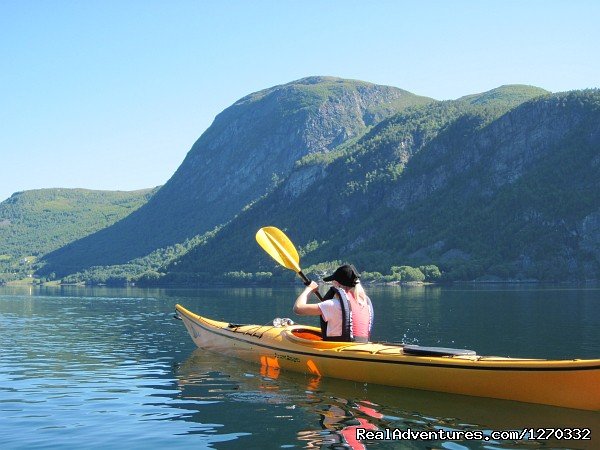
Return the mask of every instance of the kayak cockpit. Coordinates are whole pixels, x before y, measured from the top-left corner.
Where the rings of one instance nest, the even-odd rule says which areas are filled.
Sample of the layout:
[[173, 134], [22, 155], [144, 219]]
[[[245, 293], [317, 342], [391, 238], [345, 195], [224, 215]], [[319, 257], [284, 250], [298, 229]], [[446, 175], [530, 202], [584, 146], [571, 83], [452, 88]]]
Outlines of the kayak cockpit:
[[295, 328], [290, 330], [293, 336], [301, 339], [313, 341], [322, 341], [322, 334], [320, 330], [310, 328]]
[[324, 341], [322, 338], [321, 330], [315, 327], [300, 325], [295, 325], [293, 326], [289, 326], [284, 329], [281, 336], [288, 341], [297, 344], [321, 350], [324, 349], [334, 349], [342, 346], [346, 346], [352, 343], [333, 341]]

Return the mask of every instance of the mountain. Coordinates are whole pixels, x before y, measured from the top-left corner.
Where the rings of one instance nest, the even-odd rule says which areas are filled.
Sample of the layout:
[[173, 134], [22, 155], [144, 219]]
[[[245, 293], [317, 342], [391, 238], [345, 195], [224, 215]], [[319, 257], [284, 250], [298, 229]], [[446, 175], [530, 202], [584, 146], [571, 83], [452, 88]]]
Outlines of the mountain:
[[46, 255], [42, 273], [54, 272], [64, 274], [75, 272], [97, 265], [121, 264], [201, 234], [229, 221], [242, 210], [265, 195], [293, 170], [295, 162], [307, 155], [326, 153], [361, 134], [382, 120], [408, 108], [427, 104], [434, 101], [396, 88], [328, 77], [310, 77], [255, 93], [243, 98], [219, 114], [194, 145], [175, 174], [145, 205], [116, 224]]
[[158, 188], [128, 192], [114, 191], [97, 191], [81, 189], [46, 189], [25, 191], [16, 193], [0, 204], [0, 272], [28, 257], [39, 257], [85, 236], [111, 225], [129, 214], [147, 202]]
[[[196, 143], [173, 178], [145, 205], [118, 223], [48, 255], [46, 268], [61, 274], [81, 272], [68, 277], [68, 281], [120, 283], [131, 280], [151, 284], [212, 282], [222, 280], [273, 280], [288, 276], [255, 244], [253, 236], [259, 227], [272, 224], [285, 230], [298, 246], [306, 272], [315, 271], [346, 260], [372, 276], [393, 272], [404, 266], [440, 266], [445, 280], [587, 280], [600, 278], [600, 90], [587, 90], [553, 94], [532, 86], [510, 85], [449, 101], [435, 101], [404, 94], [404, 104], [383, 101], [371, 111], [386, 111], [370, 123], [361, 109], [347, 107], [344, 95], [364, 84], [334, 79], [312, 78], [251, 94], [223, 112]], [[335, 117], [339, 124], [359, 124], [337, 141], [333, 136], [336, 129], [324, 117]], [[295, 146], [283, 144], [286, 136], [289, 142], [304, 141], [305, 151], [291, 151]], [[127, 245], [147, 246], [139, 257]], [[161, 228], [169, 238], [161, 242], [154, 233]], [[320, 101], [301, 101], [306, 90]], [[328, 136], [326, 145], [317, 146], [318, 136]], [[373, 90], [385, 88], [365, 84]], [[338, 113], [323, 113], [330, 108]]]
[[310, 155], [299, 160], [290, 174], [272, 192], [241, 213], [208, 240], [169, 265], [167, 280], [187, 280], [203, 274], [205, 278], [233, 271], [247, 272], [276, 271], [275, 266], [252, 239], [259, 226], [274, 225], [286, 230], [300, 249], [304, 266], [337, 260], [354, 262], [361, 270], [385, 272], [400, 264], [438, 264], [446, 273], [446, 279], [527, 279], [552, 280], [600, 278], [600, 90], [591, 90], [554, 94], [526, 86], [503, 86], [490, 92], [406, 110], [381, 122], [358, 139], [324, 154]]

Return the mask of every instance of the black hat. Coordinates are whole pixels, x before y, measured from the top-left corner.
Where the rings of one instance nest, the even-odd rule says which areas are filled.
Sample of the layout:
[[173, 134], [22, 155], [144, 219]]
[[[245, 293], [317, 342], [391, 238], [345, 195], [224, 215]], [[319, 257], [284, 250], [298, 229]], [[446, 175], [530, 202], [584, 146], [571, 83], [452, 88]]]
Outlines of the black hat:
[[358, 283], [360, 276], [358, 272], [353, 265], [343, 265], [338, 268], [335, 271], [332, 275], [323, 278], [324, 281], [331, 281], [335, 280], [344, 286], [351, 287], [355, 286]]

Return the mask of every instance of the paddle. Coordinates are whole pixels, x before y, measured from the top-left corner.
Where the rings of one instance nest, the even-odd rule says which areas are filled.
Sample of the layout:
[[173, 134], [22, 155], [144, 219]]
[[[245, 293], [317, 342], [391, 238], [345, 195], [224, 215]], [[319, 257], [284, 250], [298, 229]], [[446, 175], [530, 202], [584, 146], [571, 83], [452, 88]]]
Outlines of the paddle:
[[[302, 280], [304, 284], [308, 286], [312, 282], [302, 271], [300, 267], [299, 256], [295, 246], [285, 234], [284, 232], [273, 226], [260, 228], [256, 234], [256, 239], [259, 245], [276, 261], [281, 265], [297, 273]], [[315, 290], [315, 293], [320, 300], [324, 300], [319, 292]]]

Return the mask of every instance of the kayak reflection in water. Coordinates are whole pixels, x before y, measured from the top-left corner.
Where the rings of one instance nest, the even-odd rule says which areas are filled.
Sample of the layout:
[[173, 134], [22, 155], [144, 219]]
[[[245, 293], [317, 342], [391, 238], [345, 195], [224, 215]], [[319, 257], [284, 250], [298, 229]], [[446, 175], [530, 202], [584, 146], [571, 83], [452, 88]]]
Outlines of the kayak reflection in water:
[[[340, 398], [332, 398], [332, 404], [330, 404], [320, 411], [321, 418], [320, 423], [322, 427], [328, 433], [311, 431], [304, 431], [297, 434], [299, 440], [308, 442], [307, 448], [349, 448], [353, 450], [364, 450], [366, 447], [361, 440], [357, 439], [357, 429], [374, 430], [379, 429], [376, 425], [370, 422], [368, 418], [359, 416], [365, 415], [376, 419], [380, 419], [384, 416], [374, 408]], [[366, 402], [373, 406], [377, 406], [369, 402]]]
[[360, 282], [360, 276], [353, 265], [341, 265], [329, 276], [322, 279], [326, 282], [330, 281], [333, 285], [326, 294], [322, 302], [315, 304], [308, 304], [308, 300], [311, 294], [318, 292], [318, 284], [312, 281], [297, 298], [294, 307], [294, 313], [301, 315], [319, 315], [321, 319], [321, 329], [324, 340], [355, 342], [369, 342], [373, 319], [373, 308], [370, 300]]

